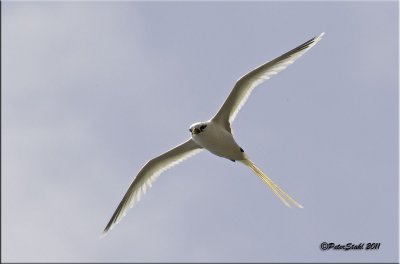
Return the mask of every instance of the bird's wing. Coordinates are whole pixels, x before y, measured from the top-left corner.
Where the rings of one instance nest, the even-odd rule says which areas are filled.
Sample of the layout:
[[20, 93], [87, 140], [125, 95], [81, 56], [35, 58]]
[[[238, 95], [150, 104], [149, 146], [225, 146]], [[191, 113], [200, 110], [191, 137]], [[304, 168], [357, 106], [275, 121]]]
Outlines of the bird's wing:
[[319, 41], [325, 33], [321, 33], [319, 36], [315, 37], [282, 55], [256, 68], [245, 75], [238, 80], [233, 89], [220, 109], [217, 114], [213, 117], [213, 121], [222, 124], [230, 132], [230, 125], [233, 121], [241, 107], [242, 107], [255, 87], [279, 72], [283, 70], [311, 48]]
[[118, 223], [126, 214], [128, 209], [132, 207], [136, 201], [139, 201], [141, 194], [145, 193], [147, 188], [152, 186], [152, 182], [164, 171], [176, 165], [186, 159], [196, 154], [201, 151], [201, 147], [195, 143], [192, 139], [190, 139], [182, 144], [147, 162], [142, 168], [131, 184], [103, 232], [103, 236]]

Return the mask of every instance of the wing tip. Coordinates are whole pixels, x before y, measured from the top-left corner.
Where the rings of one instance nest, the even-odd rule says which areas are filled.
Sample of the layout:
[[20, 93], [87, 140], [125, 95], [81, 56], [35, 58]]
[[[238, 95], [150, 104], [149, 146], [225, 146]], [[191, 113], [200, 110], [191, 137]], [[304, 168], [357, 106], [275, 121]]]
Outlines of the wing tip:
[[322, 32], [321, 34], [315, 37], [315, 41], [317, 42], [322, 39], [322, 38], [325, 34], [325, 32]]
[[317, 44], [322, 38], [325, 34], [325, 32], [320, 33], [318, 36], [316, 36], [308, 41], [297, 48], [298, 49], [307, 51]]
[[107, 236], [107, 235], [112, 228], [110, 228], [108, 225], [101, 233], [99, 238], [102, 239], [106, 236]]

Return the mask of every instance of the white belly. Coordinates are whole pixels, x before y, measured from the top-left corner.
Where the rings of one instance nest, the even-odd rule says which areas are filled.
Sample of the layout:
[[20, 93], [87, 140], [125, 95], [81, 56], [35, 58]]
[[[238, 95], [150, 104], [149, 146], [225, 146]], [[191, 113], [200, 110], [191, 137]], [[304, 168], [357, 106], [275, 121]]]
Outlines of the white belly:
[[207, 126], [204, 131], [198, 134], [192, 135], [193, 140], [198, 144], [204, 148], [208, 150], [214, 154], [231, 160], [241, 160], [245, 158], [244, 154], [241, 150], [239, 145], [235, 141], [231, 133], [230, 133], [222, 127], [210, 121], [211, 122], [207, 122]]

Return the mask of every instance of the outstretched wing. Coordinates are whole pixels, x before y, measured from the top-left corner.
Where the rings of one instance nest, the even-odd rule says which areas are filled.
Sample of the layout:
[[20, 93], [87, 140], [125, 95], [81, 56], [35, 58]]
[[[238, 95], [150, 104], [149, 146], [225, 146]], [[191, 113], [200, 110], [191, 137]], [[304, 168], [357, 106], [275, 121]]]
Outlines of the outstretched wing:
[[146, 192], [147, 187], [151, 187], [153, 182], [161, 173], [177, 164], [201, 151], [201, 147], [195, 143], [192, 139], [190, 139], [182, 144], [147, 162], [142, 168], [131, 184], [103, 232], [104, 235], [118, 223], [126, 214], [128, 209], [132, 207], [136, 201], [140, 201], [140, 196]]
[[272, 76], [283, 70], [311, 48], [319, 41], [320, 41], [324, 33], [322, 33], [318, 36], [313, 38], [297, 47], [282, 55], [258, 67], [245, 75], [238, 80], [233, 89], [217, 114], [213, 117], [213, 121], [222, 124], [230, 132], [230, 125], [233, 121], [241, 107], [243, 106], [253, 89], [258, 85], [269, 79]]

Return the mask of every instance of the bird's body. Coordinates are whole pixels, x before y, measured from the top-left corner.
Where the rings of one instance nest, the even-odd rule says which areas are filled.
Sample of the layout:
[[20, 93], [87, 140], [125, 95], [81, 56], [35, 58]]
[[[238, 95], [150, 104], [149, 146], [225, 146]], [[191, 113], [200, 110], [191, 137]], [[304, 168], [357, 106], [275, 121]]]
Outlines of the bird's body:
[[192, 137], [193, 141], [203, 148], [207, 149], [207, 150], [216, 155], [233, 161], [238, 160], [243, 160], [245, 157], [244, 153], [234, 139], [232, 134], [219, 124], [211, 120], [208, 121], [194, 124], [190, 127], [194, 129], [197, 127], [206, 126], [201, 132], [196, 134], [192, 133]]
[[294, 205], [300, 208], [303, 207], [292, 198], [279, 187], [260, 169], [251, 161], [249, 157], [244, 151], [236, 142], [232, 134], [231, 125], [237, 114], [240, 109], [244, 104], [254, 88], [263, 82], [284, 69], [291, 64], [317, 43], [322, 37], [324, 33], [306, 42], [278, 57], [254, 69], [239, 79], [236, 83], [233, 89], [215, 116], [208, 121], [195, 123], [190, 127], [191, 137], [185, 142], [146, 163], [142, 168], [134, 179], [103, 232], [104, 235], [117, 224], [125, 215], [128, 210], [152, 184], [156, 177], [166, 170], [170, 168], [184, 160], [205, 149], [218, 156], [234, 161], [238, 161], [251, 169], [263, 182], [267, 184], [276, 195], [287, 206]]

